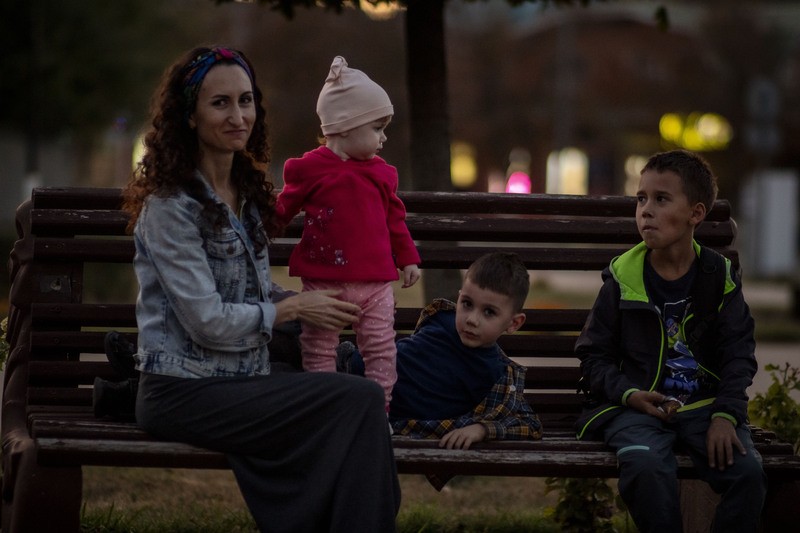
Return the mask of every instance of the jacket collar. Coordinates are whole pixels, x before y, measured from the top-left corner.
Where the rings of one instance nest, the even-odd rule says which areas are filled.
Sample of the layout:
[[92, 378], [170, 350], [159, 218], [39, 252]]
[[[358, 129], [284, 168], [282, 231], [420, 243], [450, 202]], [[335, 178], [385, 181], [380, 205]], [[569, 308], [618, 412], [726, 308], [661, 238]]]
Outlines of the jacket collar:
[[[648, 249], [643, 241], [623, 254], [612, 259], [608, 270], [620, 287], [621, 300], [625, 301], [649, 303], [649, 298], [645, 289], [644, 274], [644, 262]], [[696, 255], [700, 256], [701, 246], [693, 239], [693, 245]]]

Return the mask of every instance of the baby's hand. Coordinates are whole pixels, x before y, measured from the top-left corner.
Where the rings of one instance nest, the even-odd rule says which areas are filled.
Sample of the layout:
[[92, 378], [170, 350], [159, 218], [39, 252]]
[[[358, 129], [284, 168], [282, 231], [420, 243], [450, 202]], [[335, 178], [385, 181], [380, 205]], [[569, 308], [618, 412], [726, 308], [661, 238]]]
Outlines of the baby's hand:
[[415, 264], [411, 264], [403, 267], [403, 283], [402, 288], [407, 288], [412, 286], [419, 280], [421, 275], [419, 267]]

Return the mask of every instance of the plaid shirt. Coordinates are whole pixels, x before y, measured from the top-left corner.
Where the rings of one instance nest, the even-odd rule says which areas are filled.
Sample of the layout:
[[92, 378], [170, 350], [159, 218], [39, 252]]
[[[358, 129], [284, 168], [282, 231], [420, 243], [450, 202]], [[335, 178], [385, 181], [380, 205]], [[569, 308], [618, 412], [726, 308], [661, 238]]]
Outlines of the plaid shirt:
[[[513, 440], [540, 439], [542, 434], [542, 428], [539, 418], [524, 397], [524, 390], [526, 369], [506, 356], [501, 350], [500, 355], [506, 366], [505, 371], [493, 386], [489, 393], [472, 411], [454, 419], [436, 420], [419, 420], [415, 419], [399, 420], [391, 423], [395, 434], [424, 438], [439, 438], [453, 430], [475, 424], [482, 424], [487, 432], [485, 440], [495, 440], [506, 439]], [[416, 325], [415, 332], [419, 330], [429, 318], [439, 311], [455, 311], [456, 304], [446, 299], [436, 299], [424, 308]]]

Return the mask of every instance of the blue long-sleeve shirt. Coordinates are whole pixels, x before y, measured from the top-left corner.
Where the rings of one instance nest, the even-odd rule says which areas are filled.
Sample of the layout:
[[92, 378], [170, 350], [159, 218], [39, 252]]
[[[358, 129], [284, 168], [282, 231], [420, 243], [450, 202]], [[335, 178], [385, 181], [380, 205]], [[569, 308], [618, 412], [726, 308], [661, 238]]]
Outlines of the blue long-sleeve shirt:
[[390, 416], [395, 434], [422, 437], [440, 437], [455, 429], [475, 424], [482, 424], [487, 430], [486, 440], [505, 439], [541, 439], [542, 429], [538, 416], [524, 398], [525, 368], [508, 358], [497, 345], [481, 349], [468, 348], [461, 343], [455, 328], [455, 303], [438, 298], [423, 310], [413, 335], [398, 342], [398, 381], [393, 391]]

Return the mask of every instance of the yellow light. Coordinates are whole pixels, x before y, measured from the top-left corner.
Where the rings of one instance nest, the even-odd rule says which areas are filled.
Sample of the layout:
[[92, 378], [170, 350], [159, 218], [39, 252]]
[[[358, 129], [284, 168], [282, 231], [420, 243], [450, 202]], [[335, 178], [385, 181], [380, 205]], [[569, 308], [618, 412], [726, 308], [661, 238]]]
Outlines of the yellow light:
[[720, 115], [712, 113], [705, 113], [698, 118], [696, 128], [703, 139], [716, 146], [724, 146], [728, 144], [732, 137], [732, 128], [725, 118]]
[[692, 112], [685, 117], [675, 113], [668, 113], [662, 116], [659, 122], [659, 131], [662, 139], [680, 147], [695, 151], [709, 151], [726, 149], [733, 136], [733, 131], [731, 125], [723, 116], [713, 113]]
[[465, 189], [472, 187], [477, 180], [477, 166], [473, 147], [467, 143], [461, 142], [454, 142], [451, 147], [451, 181], [454, 186], [458, 188]]
[[140, 133], [136, 138], [133, 145], [132, 154], [132, 168], [135, 170], [142, 159], [144, 155], [145, 151], [144, 137], [144, 133]]
[[680, 140], [684, 127], [682, 118], [678, 114], [672, 113], [667, 113], [662, 116], [659, 123], [659, 131], [662, 138], [672, 142], [677, 142]]
[[359, 5], [360, 9], [370, 18], [374, 20], [388, 20], [394, 18], [403, 8], [396, 1], [380, 2], [371, 2], [367, 0], [360, 0]]
[[685, 130], [680, 143], [682, 147], [692, 151], [702, 151], [707, 148], [705, 143], [697, 131], [697, 130], [691, 128]]

